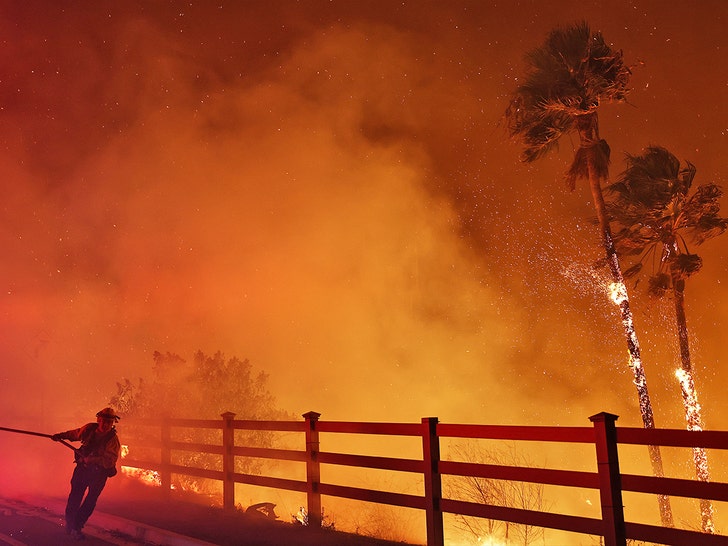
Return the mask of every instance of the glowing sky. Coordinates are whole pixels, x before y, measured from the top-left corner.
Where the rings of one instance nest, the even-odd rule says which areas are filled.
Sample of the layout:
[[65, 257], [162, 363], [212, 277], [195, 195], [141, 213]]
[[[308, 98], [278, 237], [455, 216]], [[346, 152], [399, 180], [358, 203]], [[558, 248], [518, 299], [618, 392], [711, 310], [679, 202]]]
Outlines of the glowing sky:
[[[271, 374], [270, 385], [281, 406], [297, 414], [314, 409], [330, 419], [413, 420], [432, 415], [449, 422], [589, 425], [586, 417], [603, 410], [621, 415], [619, 424], [640, 425], [620, 324], [604, 289], [607, 272], [588, 269], [601, 254], [586, 185], [569, 194], [561, 178], [572, 156], [571, 143], [534, 165], [519, 164], [519, 146], [507, 140], [501, 118], [524, 67], [523, 56], [554, 27], [585, 19], [634, 64], [630, 105], [606, 105], [600, 113], [601, 133], [613, 150], [613, 175], [623, 169], [622, 154], [656, 143], [698, 166], [697, 182], [727, 183], [728, 4], [722, 0], [695, 2], [633, 1], [482, 2], [381, 1], [51, 2], [0, 2], [0, 163], [2, 188], [0, 342], [2, 412], [10, 427], [29, 419], [55, 423], [62, 416], [86, 416], [106, 404], [119, 379], [147, 374], [154, 350], [189, 357], [198, 349], [246, 358]], [[697, 380], [707, 429], [728, 426], [723, 386], [728, 380], [724, 334], [728, 320], [728, 235], [699, 249], [706, 267], [687, 287], [687, 309]], [[657, 308], [634, 292], [633, 307], [658, 426], [683, 426], [679, 387], [672, 374], [678, 362], [669, 307]]]

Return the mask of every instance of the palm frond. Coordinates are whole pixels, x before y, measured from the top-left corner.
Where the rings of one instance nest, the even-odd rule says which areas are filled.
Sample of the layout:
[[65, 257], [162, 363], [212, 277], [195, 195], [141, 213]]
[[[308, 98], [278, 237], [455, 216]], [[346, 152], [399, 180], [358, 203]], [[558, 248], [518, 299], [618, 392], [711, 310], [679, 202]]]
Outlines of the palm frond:
[[556, 146], [562, 135], [570, 131], [574, 121], [562, 113], [528, 105], [526, 101], [527, 97], [523, 95], [515, 95], [506, 111], [506, 119], [508, 123], [508, 130], [511, 137], [520, 137], [524, 148], [521, 159], [525, 162], [534, 161]]
[[720, 216], [719, 201], [722, 195], [722, 189], [715, 184], [703, 184], [690, 194], [696, 172], [695, 166], [688, 162], [681, 168], [680, 161], [666, 149], [658, 146], [650, 146], [639, 156], [626, 155], [627, 166], [614, 183], [608, 186], [606, 193], [610, 198], [606, 203], [610, 221], [616, 225], [614, 240], [618, 253], [624, 256], [634, 256], [654, 250], [656, 255], [660, 253], [660, 259], [655, 261], [653, 269], [657, 273], [650, 279], [649, 292], [656, 296], [671, 286], [664, 268], [668, 268], [674, 282], [681, 282], [701, 269], [702, 261], [698, 255], [688, 252], [687, 239], [699, 244], [726, 231], [728, 227], [728, 219]]
[[580, 147], [576, 152], [570, 167], [565, 176], [566, 185], [570, 191], [574, 190], [576, 185], [576, 181], [580, 179], [588, 179], [589, 175], [589, 160], [588, 162], [589, 153], [586, 147]]
[[576, 129], [575, 119], [594, 113], [602, 101], [624, 101], [628, 92], [629, 70], [624, 64], [621, 52], [613, 51], [600, 34], [591, 32], [586, 21], [563, 28], [558, 28], [549, 33], [543, 45], [526, 54], [527, 72], [523, 84], [518, 87], [506, 111], [506, 119], [510, 136], [522, 138], [524, 149], [522, 159], [528, 162], [533, 161], [555, 147], [562, 136]]
[[566, 27], [562, 27], [554, 29], [549, 33], [544, 43], [542, 50], [547, 52], [554, 58], [561, 59], [561, 65], [573, 70], [577, 70], [582, 63], [588, 59], [588, 46], [591, 35], [589, 24], [583, 20]]
[[618, 253], [625, 256], [642, 254], [647, 248], [660, 242], [659, 234], [649, 230], [633, 229], [635, 230], [622, 230], [616, 233], [614, 237], [616, 246]]
[[695, 273], [699, 272], [702, 267], [702, 259], [697, 254], [682, 253], [673, 256], [670, 265], [674, 280], [684, 280]]
[[698, 222], [694, 226], [690, 233], [693, 240], [697, 245], [700, 245], [709, 239], [713, 238], [725, 232], [728, 227], [728, 219], [714, 216], [705, 216], [700, 218]]
[[656, 147], [648, 147], [642, 155], [636, 156], [626, 154], [627, 167], [618, 178], [616, 183], [611, 185], [607, 190], [619, 192], [621, 197], [649, 209], [665, 208], [674, 196], [673, 190], [679, 173], [679, 160], [664, 148]]
[[687, 195], [692, 185], [692, 183], [696, 174], [696, 168], [693, 164], [686, 160], [686, 166], [682, 169], [680, 171], [677, 178], [683, 189], [681, 192], [683, 195]]
[[630, 267], [623, 272], [624, 278], [629, 279], [635, 277], [642, 270], [643, 266], [642, 262], [637, 262], [636, 264]]
[[610, 148], [608, 144], [603, 138], [589, 146], [582, 145], [577, 151], [573, 161], [565, 177], [568, 188], [573, 191], [577, 180], [589, 178], [589, 166], [593, 168], [598, 179], [601, 180], [607, 179], [609, 174], [610, 152]]
[[700, 185], [695, 192], [686, 202], [683, 209], [683, 213], [690, 219], [694, 220], [702, 216], [717, 216], [720, 209], [719, 199], [721, 198], [723, 193], [721, 188], [714, 183]]
[[720, 205], [719, 201], [723, 194], [721, 187], [713, 183], [699, 185], [694, 194], [688, 198], [683, 207], [681, 227], [685, 227], [691, 239], [698, 245], [725, 232], [728, 227], [728, 218], [720, 217]]
[[651, 296], [659, 298], [664, 296], [671, 286], [671, 277], [666, 273], [657, 273], [649, 278], [648, 283], [648, 292]]

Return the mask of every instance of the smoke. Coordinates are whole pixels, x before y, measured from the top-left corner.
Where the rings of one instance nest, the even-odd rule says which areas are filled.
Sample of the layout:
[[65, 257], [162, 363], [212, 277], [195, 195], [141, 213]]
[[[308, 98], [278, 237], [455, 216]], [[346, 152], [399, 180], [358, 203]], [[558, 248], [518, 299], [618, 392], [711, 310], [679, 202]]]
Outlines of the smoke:
[[[521, 57], [558, 21], [552, 13], [525, 23], [518, 14], [466, 3], [452, 7], [393, 7], [378, 17], [368, 6], [306, 4], [292, 9], [255, 3], [223, 8], [130, 4], [126, 7], [47, 9], [33, 3], [5, 8], [3, 31], [11, 38], [2, 56], [11, 77], [2, 83], [3, 222], [0, 231], [4, 257], [0, 346], [4, 417], [12, 427], [35, 423], [52, 431], [80, 425], [108, 402], [117, 380], [148, 375], [154, 351], [173, 352], [190, 359], [195, 350], [245, 358], [267, 373], [280, 406], [298, 414], [312, 409], [331, 419], [414, 420], [434, 414], [446, 421], [588, 425], [587, 416], [604, 409], [624, 416], [619, 424], [640, 423], [617, 316], [591, 264], [600, 256], [587, 189], [566, 195], [559, 181], [572, 152], [568, 148], [536, 165], [522, 166], [498, 123], [522, 66]], [[647, 379], [656, 385], [659, 425], [681, 426], [679, 392], [669, 392], [672, 353], [660, 344], [662, 333], [645, 334]], [[642, 146], [645, 120], [659, 111], [647, 98], [658, 93], [643, 83], [635, 92], [641, 111], [619, 110], [635, 131], [604, 123], [605, 136]], [[695, 288], [696, 306], [688, 310], [698, 338], [717, 341], [725, 305], [713, 302], [714, 320], [700, 317], [706, 288]], [[652, 33], [640, 41], [607, 18], [595, 21], [607, 36], [635, 55], [657, 39]], [[719, 385], [721, 352], [704, 341], [697, 352]], [[695, 281], [726, 298], [718, 279], [726, 271], [717, 266]], [[713, 429], [725, 416], [709, 407], [717, 395], [707, 385], [702, 398]], [[662, 54], [648, 52], [650, 74], [658, 73]], [[706, 260], [720, 261], [726, 245], [720, 241]], [[638, 315], [638, 335], [650, 328], [645, 310]]]
[[[570, 12], [585, 17], [635, 64], [630, 106], [604, 106], [600, 129], [612, 148], [612, 174], [621, 171], [621, 153], [658, 143], [697, 165], [699, 181], [725, 182], [726, 64], [714, 59], [725, 45], [725, 3], [666, 8], [663, 2], [617, 2], [607, 11], [600, 2], [564, 1], [562, 10], [532, 2], [508, 7], [485, 6], [483, 2], [414, 3], [358, 2], [125, 3], [109, 6], [27, 1], [0, 6], [2, 78], [0, 82], [0, 183], [2, 187], [0, 337], [2, 425], [51, 433], [88, 423], [115, 392], [115, 381], [150, 376], [153, 351], [176, 353], [189, 360], [197, 350], [245, 359], [270, 374], [269, 386], [281, 408], [297, 415], [313, 409], [331, 420], [414, 421], [433, 415], [446, 422], [590, 426], [586, 417], [603, 410], [620, 415], [619, 425], [641, 425], [617, 309], [608, 299], [608, 272], [592, 267], [601, 254], [587, 187], [567, 194], [561, 180], [574, 152], [569, 142], [537, 164], [522, 165], [500, 122], [511, 92], [520, 81], [524, 55]], [[726, 428], [723, 326], [726, 318], [726, 242], [718, 238], [699, 250], [706, 268], [687, 284], [687, 308], [699, 395], [708, 430]], [[683, 428], [671, 308], [630, 292], [658, 427]], [[72, 463], [65, 449], [44, 439], [1, 434], [2, 491], [66, 493]], [[691, 476], [689, 453], [668, 453], [668, 473]], [[719, 454], [710, 454], [714, 480], [725, 481]], [[624, 461], [649, 473], [642, 451]], [[564, 460], [539, 446], [535, 457]]]

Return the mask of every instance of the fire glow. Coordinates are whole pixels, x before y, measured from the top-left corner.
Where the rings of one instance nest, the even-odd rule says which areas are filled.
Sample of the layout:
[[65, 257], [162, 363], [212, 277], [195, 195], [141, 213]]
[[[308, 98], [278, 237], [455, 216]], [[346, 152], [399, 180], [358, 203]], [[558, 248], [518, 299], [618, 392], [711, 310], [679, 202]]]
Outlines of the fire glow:
[[[121, 465], [121, 469], [123, 474], [139, 481], [146, 485], [158, 487], [161, 487], [161, 478], [158, 472], [152, 470], [142, 469], [134, 467]], [[129, 449], [128, 445], [121, 445], [121, 459], [126, 458], [129, 453]]]
[[[639, 389], [646, 388], [642, 367], [649, 373], [662, 428], [682, 426], [684, 415], [671, 367], [652, 368], [671, 361], [665, 329], [635, 316], [645, 354], [627, 363], [606, 296], [619, 306], [626, 290], [593, 265], [597, 254], [585, 187], [567, 197], [548, 179], [564, 162], [526, 170], [500, 134], [506, 90], [522, 83], [515, 73], [527, 48], [563, 19], [549, 5], [534, 3], [526, 14], [514, 3], [378, 3], [376, 11], [356, 2], [271, 3], [252, 0], [248, 3], [183, 3], [148, 3], [141, 12], [135, 3], [68, 5], [17, 2], [0, 22], [9, 46], [4, 49], [4, 198], [3, 343], [3, 414], [45, 422], [47, 407], [59, 415], [74, 415], [87, 393], [148, 371], [150, 351], [218, 351], [247, 358], [269, 373], [281, 407], [298, 415], [313, 408], [332, 420], [405, 421], [431, 414], [451, 422], [585, 425], [584, 407], [616, 413], [627, 427], [638, 422], [631, 375]], [[706, 104], [720, 105], [725, 73], [709, 62], [724, 43], [724, 4], [691, 5], [634, 0], [640, 8], [585, 6], [579, 18], [590, 19], [636, 63], [631, 103], [615, 120], [608, 110], [605, 126], [615, 172], [621, 168], [620, 157], [667, 133], [676, 152], [697, 164], [706, 179], [725, 179], [725, 117], [700, 115]], [[719, 265], [703, 273], [689, 297], [712, 320], [697, 320], [695, 330], [713, 378], [698, 393], [714, 430], [725, 430], [728, 412], [722, 398], [727, 372], [722, 332], [728, 297]], [[127, 466], [139, 454], [133, 449], [119, 472], [159, 488], [160, 474]], [[691, 67], [691, 78], [672, 78], [669, 94], [654, 92], [676, 66]], [[708, 248], [705, 263], [722, 264], [725, 246]], [[570, 284], [557, 277], [559, 266], [568, 268]], [[712, 479], [721, 480], [721, 466], [715, 465]], [[726, 527], [719, 508], [715, 526]], [[683, 120], [677, 132], [667, 123]], [[579, 374], [564, 364], [579, 364]]]

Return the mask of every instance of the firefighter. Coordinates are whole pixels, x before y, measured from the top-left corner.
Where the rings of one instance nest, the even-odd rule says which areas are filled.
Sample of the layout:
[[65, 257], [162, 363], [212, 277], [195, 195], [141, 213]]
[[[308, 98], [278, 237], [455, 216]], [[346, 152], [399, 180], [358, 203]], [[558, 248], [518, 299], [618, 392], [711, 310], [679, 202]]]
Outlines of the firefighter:
[[94, 509], [108, 478], [116, 475], [116, 465], [120, 451], [120, 442], [117, 436], [115, 425], [120, 418], [112, 407], [106, 407], [96, 414], [97, 422], [83, 425], [79, 428], [52, 435], [54, 441], [65, 440], [81, 442], [81, 446], [75, 450], [75, 459], [76, 465], [71, 480], [71, 489], [65, 510], [66, 532], [79, 540], [84, 538], [82, 530]]

